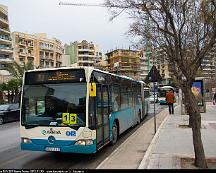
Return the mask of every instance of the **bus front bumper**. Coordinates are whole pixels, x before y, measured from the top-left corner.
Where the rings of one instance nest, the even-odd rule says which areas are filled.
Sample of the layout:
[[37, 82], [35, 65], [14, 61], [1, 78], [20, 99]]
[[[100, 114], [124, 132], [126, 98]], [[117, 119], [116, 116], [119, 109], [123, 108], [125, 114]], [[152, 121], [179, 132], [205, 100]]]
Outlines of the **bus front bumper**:
[[[69, 146], [57, 145], [51, 144], [43, 145], [35, 144], [34, 142], [28, 143], [21, 143], [21, 149], [24, 150], [39, 151], [56, 152], [73, 153], [78, 153], [87, 154], [96, 153], [96, 141], [95, 139], [92, 145], [67, 145]], [[73, 143], [75, 143], [74, 141]]]

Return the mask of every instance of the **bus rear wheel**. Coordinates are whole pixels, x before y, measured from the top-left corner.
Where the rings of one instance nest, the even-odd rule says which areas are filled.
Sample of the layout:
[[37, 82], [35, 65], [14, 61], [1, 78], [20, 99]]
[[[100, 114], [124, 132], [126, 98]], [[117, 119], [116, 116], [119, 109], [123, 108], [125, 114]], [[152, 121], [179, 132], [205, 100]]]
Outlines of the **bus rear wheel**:
[[111, 144], [113, 145], [117, 142], [118, 136], [118, 128], [116, 122], [114, 122], [112, 128], [112, 139]]

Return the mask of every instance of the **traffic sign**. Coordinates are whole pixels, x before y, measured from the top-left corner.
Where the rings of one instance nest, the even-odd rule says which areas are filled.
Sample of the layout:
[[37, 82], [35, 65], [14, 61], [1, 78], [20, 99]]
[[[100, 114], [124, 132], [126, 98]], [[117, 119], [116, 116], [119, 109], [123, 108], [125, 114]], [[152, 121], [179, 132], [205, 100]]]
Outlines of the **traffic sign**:
[[145, 81], [147, 84], [151, 82], [159, 82], [163, 79], [162, 78], [159, 72], [156, 67], [156, 66], [153, 65], [150, 71], [146, 77]]

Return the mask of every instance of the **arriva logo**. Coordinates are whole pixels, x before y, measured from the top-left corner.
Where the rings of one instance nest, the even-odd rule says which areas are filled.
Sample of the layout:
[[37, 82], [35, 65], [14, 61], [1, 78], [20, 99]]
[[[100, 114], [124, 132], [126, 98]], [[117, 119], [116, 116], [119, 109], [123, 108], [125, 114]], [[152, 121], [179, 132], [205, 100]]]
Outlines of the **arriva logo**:
[[54, 130], [51, 128], [48, 130], [43, 130], [40, 132], [44, 135], [49, 134], [61, 134], [61, 132], [59, 131]]

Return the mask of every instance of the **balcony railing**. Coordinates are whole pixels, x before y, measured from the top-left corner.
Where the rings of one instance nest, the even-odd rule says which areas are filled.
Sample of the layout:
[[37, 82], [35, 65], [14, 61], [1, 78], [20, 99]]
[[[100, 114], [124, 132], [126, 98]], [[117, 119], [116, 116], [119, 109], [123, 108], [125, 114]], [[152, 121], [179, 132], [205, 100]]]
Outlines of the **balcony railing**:
[[19, 52], [19, 55], [22, 56], [26, 56], [26, 53], [24, 52]]
[[34, 57], [34, 55], [30, 53], [28, 53], [28, 57]]
[[0, 19], [3, 23], [8, 24], [8, 20], [4, 18], [0, 17]]
[[7, 28], [0, 28], [0, 31], [10, 34], [10, 30]]
[[92, 49], [78, 49], [78, 52], [94, 52], [96, 50]]
[[0, 40], [4, 41], [5, 43], [5, 41], [9, 43], [13, 42], [12, 41], [12, 39], [5, 37], [4, 37], [0, 35]]
[[6, 52], [13, 53], [13, 48], [7, 47], [0, 47], [0, 52]]

